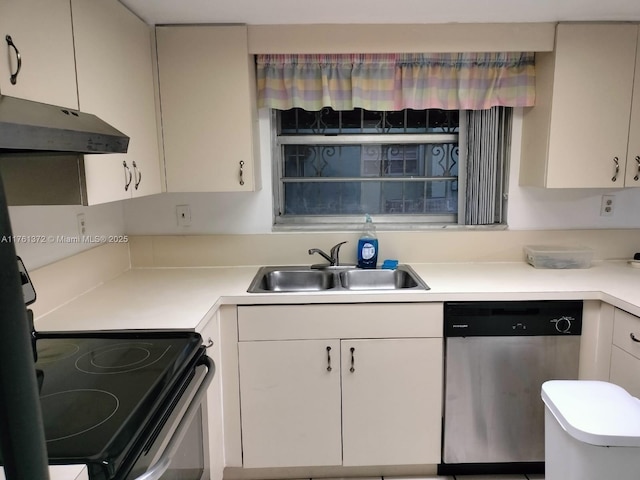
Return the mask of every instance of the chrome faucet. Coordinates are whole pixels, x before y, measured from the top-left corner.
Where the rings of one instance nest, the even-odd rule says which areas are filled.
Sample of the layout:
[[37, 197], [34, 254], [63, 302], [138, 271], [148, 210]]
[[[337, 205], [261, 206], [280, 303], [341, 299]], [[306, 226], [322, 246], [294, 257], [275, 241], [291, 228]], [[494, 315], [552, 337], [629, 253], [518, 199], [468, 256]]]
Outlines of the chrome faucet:
[[343, 241], [333, 246], [330, 251], [329, 255], [322, 250], [317, 248], [312, 248], [308, 250], [309, 255], [317, 253], [319, 254], [329, 262], [329, 266], [339, 266], [339, 253], [340, 247], [348, 241]]

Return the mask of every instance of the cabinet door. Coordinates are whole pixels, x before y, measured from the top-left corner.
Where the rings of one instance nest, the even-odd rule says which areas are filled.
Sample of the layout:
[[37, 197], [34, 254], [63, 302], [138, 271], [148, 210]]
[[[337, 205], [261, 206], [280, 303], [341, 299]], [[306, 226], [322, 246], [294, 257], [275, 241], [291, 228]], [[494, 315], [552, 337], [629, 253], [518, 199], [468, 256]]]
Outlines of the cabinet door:
[[238, 343], [240, 382], [243, 455], [244, 468], [263, 467], [327, 466], [341, 464], [340, 348], [339, 340], [304, 340], [290, 341], [242, 342]]
[[640, 318], [633, 315], [620, 309], [615, 309], [614, 314], [613, 339], [612, 342], [610, 370], [610, 381], [624, 388], [634, 396], [640, 396], [640, 341]]
[[[68, 0], [0, 0], [0, 30], [2, 46], [2, 53], [0, 57], [0, 90], [6, 95], [77, 109], [78, 105], [70, 5]], [[10, 81], [10, 74], [16, 70], [16, 54], [4, 39], [9, 34], [22, 55], [22, 67], [14, 86]]]
[[343, 434], [343, 465], [348, 466], [431, 464], [440, 463], [442, 392], [442, 338], [422, 338], [415, 339], [345, 340], [341, 341], [342, 357]]
[[629, 132], [629, 143], [627, 159], [627, 164], [625, 180], [625, 186], [640, 186], [640, 33], [639, 31], [636, 61], [636, 72], [634, 81], [633, 100], [631, 112], [631, 118]]
[[[547, 171], [547, 187], [623, 187], [627, 152], [628, 124], [632, 95], [638, 26], [629, 24], [560, 24], [557, 29], [555, 70]], [[615, 158], [620, 166], [616, 177]]]
[[[80, 108], [84, 111], [95, 114], [130, 137], [128, 154], [85, 155], [85, 167], [89, 205], [161, 192], [161, 187], [155, 101], [152, 64], [151, 31], [149, 27], [120, 3], [114, 0], [72, 0], [73, 20]], [[128, 171], [122, 164], [126, 160]], [[125, 188], [130, 177], [132, 182]]]
[[243, 26], [172, 26], [156, 28], [158, 63], [167, 192], [204, 192], [251, 191], [256, 189], [254, 178], [254, 161], [257, 162], [255, 135], [257, 131], [257, 109], [255, 99], [255, 68], [247, 47], [247, 29]]
[[640, 397], [640, 360], [629, 353], [614, 345], [612, 348], [611, 360], [610, 381], [620, 386], [626, 390], [632, 395], [636, 397]]

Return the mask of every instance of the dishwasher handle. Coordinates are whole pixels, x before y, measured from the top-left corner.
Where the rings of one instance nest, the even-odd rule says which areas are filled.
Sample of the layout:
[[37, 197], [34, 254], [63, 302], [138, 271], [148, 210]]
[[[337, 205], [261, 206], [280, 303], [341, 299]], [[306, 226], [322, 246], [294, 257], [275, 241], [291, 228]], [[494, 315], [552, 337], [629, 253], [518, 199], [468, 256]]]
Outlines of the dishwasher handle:
[[159, 480], [168, 469], [183, 437], [190, 425], [206, 394], [208, 388], [215, 374], [215, 366], [213, 362], [209, 357], [205, 356], [203, 362], [207, 368], [207, 372], [196, 392], [190, 404], [178, 425], [160, 458], [143, 474], [133, 480]]

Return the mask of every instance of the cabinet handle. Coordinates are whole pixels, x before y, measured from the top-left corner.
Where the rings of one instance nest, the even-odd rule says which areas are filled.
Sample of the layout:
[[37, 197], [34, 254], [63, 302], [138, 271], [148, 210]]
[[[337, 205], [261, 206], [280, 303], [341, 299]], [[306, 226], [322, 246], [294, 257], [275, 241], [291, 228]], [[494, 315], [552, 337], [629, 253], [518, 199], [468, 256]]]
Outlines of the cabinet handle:
[[635, 333], [630, 333], [630, 337], [632, 341], [640, 343], [640, 339], [637, 338], [634, 334]]
[[123, 161], [123, 165], [125, 173], [125, 191], [128, 191], [128, 189], [132, 181], [132, 173], [130, 169], [127, 165], [126, 161]]
[[351, 361], [350, 372], [354, 373], [355, 369], [354, 365], [355, 361], [355, 357], [354, 356], [355, 348], [353, 347], [350, 348], [351, 356]]
[[138, 190], [140, 183], [141, 183], [142, 175], [141, 171], [138, 169], [135, 161], [133, 161], [132, 164], [134, 170], [135, 182], [134, 186], [135, 190]]
[[634, 181], [638, 181], [640, 178], [640, 156], [636, 156], [635, 159], [635, 160], [637, 163], [637, 171], [635, 176], [633, 177]]
[[240, 177], [239, 183], [242, 187], [245, 184], [244, 179], [244, 173], [243, 169], [245, 162], [241, 160], [239, 163], [240, 167], [239, 172], [239, 179]]
[[5, 39], [9, 47], [14, 49], [15, 51], [17, 62], [17, 67], [15, 72], [10, 75], [10, 81], [12, 85], [16, 85], [18, 75], [21, 69], [22, 62], [20, 53], [15, 44], [14, 44], [10, 35], [6, 35]]
[[618, 181], [617, 180], [617, 177], [619, 173], [620, 168], [619, 164], [619, 160], [618, 157], [614, 157], [613, 160], [615, 164], [615, 170], [614, 175], [611, 180], [614, 182]]
[[330, 372], [332, 371], [331, 362], [331, 354], [330, 356], [331, 347], [329, 346], [326, 347], [327, 355], [327, 371]]

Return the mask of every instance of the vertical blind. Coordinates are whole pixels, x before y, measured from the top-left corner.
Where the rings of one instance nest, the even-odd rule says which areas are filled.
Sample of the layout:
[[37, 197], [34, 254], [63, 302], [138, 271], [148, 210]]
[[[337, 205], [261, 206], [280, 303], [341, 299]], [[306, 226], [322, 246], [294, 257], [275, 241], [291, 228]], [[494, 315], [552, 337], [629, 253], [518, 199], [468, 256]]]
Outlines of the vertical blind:
[[506, 175], [506, 167], [510, 150], [512, 108], [496, 107], [488, 110], [470, 111], [466, 112], [467, 122], [466, 202], [464, 216], [464, 225], [488, 225], [496, 223], [501, 223], [504, 217], [502, 193]]
[[368, 110], [395, 111], [409, 109], [482, 110], [497, 106], [520, 107], [533, 106], [535, 98], [534, 53], [508, 52], [483, 53], [394, 54], [278, 55], [260, 55], [256, 57], [259, 106], [284, 110], [296, 107], [312, 111], [328, 106], [340, 111], [361, 108]]

